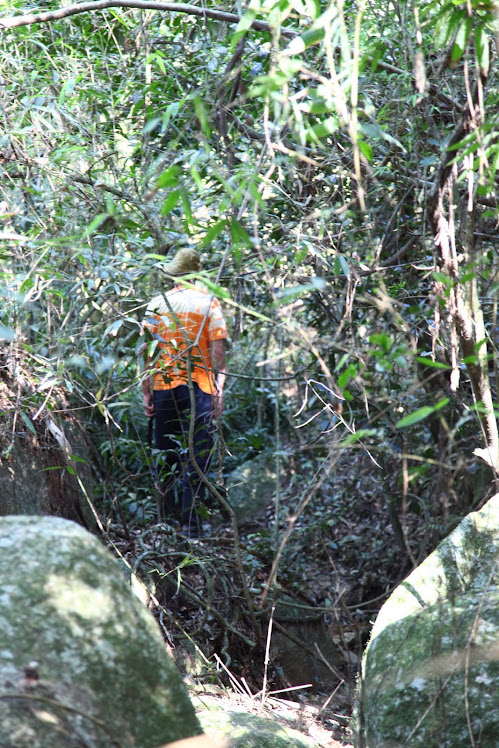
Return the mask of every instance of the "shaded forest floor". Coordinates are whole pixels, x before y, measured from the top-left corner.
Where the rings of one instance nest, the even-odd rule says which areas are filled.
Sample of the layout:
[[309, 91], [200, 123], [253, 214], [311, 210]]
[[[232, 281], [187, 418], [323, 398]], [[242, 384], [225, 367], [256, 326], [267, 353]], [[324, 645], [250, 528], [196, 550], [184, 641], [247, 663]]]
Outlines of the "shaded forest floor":
[[[356, 681], [363, 651], [377, 612], [391, 591], [411, 569], [421, 547], [428, 553], [428, 525], [416, 514], [404, 514], [399, 508], [396, 521], [385, 497], [396, 490], [394, 475], [385, 475], [364, 452], [350, 452], [339, 460], [297, 518], [294, 492], [283, 486], [281, 536], [292, 523], [292, 531], [282, 551], [276, 577], [272, 578], [272, 566], [276, 554], [274, 506], [269, 506], [265, 515], [239, 527], [237, 550], [229, 519], [214, 510], [209, 536], [197, 541], [186, 541], [173, 527], [163, 524], [124, 528], [120, 523], [109, 524], [109, 539], [148, 589], [148, 603], [157, 617], [169, 648], [190, 685], [200, 698], [229, 698], [247, 710], [272, 714], [306, 733], [320, 746], [352, 745], [351, 719]], [[299, 468], [288, 462], [288, 487], [294, 482], [289, 477]], [[240, 581], [243, 567], [246, 586]]]

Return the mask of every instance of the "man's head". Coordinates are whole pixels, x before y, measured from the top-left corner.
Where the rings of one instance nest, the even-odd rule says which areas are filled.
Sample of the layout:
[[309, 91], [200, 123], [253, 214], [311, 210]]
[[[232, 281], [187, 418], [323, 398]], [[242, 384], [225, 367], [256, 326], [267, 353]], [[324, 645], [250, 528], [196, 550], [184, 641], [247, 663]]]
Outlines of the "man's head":
[[179, 250], [170, 262], [165, 263], [162, 267], [162, 270], [169, 275], [176, 276], [182, 276], [187, 274], [199, 272], [201, 265], [200, 257], [197, 251], [191, 248], [186, 248], [184, 247]]

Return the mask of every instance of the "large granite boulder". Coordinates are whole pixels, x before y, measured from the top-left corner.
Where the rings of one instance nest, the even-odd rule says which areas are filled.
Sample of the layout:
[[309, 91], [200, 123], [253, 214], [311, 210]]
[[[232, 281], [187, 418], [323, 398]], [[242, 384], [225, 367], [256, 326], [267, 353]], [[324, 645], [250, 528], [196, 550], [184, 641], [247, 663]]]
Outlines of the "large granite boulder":
[[468, 515], [451, 534], [395, 591], [382, 608], [377, 618], [364, 656], [358, 708], [358, 745], [364, 748], [467, 748], [471, 745], [483, 748], [497, 748], [499, 737], [499, 710], [496, 705], [499, 688], [499, 594], [498, 586], [499, 530], [499, 493], [489, 501], [481, 511]]
[[151, 748], [200, 733], [200, 728], [180, 675], [167, 655], [158, 627], [152, 615], [134, 596], [118, 563], [96, 538], [73, 522], [53, 517], [0, 517], [0, 745], [19, 748], [112, 748]]

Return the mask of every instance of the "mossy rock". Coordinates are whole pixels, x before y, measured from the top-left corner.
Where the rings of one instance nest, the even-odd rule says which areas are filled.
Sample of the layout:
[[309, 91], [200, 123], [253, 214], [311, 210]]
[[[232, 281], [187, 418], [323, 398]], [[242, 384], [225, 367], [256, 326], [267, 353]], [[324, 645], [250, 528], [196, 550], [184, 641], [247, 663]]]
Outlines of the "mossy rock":
[[221, 708], [219, 709], [209, 709], [198, 712], [198, 716], [204, 731], [214, 737], [228, 737], [231, 741], [231, 748], [317, 748], [316, 743], [305, 735], [278, 722], [254, 715], [241, 710]]
[[484, 748], [498, 748], [499, 713], [496, 694], [499, 689], [499, 581], [498, 576], [499, 494], [479, 512], [470, 514], [456, 529], [397, 589], [382, 608], [375, 623], [363, 662], [362, 681], [359, 689], [357, 713], [358, 744], [366, 748], [462, 748], [474, 745]]
[[118, 563], [96, 538], [74, 523], [58, 517], [19, 517], [0, 518], [0, 745], [21, 748], [73, 748], [84, 745], [88, 748], [151, 748], [201, 732], [181, 677], [167, 654], [157, 625], [152, 615], [133, 595]]
[[240, 522], [250, 522], [265, 514], [266, 509], [271, 503], [276, 491], [276, 482], [275, 459], [272, 453], [264, 453], [246, 462], [234, 470], [227, 479], [228, 500]]

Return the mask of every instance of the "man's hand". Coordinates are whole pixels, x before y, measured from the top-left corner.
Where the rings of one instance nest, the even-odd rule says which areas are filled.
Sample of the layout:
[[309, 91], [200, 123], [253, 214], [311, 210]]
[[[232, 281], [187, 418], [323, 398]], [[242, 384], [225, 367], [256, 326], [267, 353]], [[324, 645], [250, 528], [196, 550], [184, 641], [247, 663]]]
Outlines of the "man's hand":
[[146, 416], [150, 418], [154, 416], [154, 407], [153, 396], [151, 391], [143, 390], [143, 402], [144, 412]]

